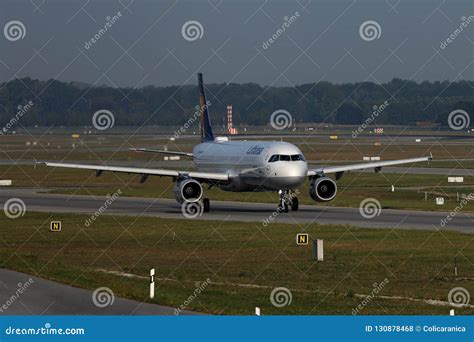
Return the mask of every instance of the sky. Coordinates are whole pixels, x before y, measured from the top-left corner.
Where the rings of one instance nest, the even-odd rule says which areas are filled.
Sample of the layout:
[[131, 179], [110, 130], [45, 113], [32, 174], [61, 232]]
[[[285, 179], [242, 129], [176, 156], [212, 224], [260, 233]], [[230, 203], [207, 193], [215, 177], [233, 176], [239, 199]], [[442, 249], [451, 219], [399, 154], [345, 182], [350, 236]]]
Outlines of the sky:
[[200, 1], [78, 0], [1, 0], [0, 8], [0, 82], [20, 77], [29, 77], [43, 80], [54, 79], [117, 87], [168, 86], [195, 83], [195, 73], [204, 72], [206, 82], [248, 83], [284, 87], [321, 81], [338, 83], [368, 81], [378, 83], [387, 82], [393, 78], [412, 79], [416, 81], [474, 80], [474, 0], [384, 0], [370, 1], [338, 0], [326, 1], [306, 0], [292, 1], [204, 0]]

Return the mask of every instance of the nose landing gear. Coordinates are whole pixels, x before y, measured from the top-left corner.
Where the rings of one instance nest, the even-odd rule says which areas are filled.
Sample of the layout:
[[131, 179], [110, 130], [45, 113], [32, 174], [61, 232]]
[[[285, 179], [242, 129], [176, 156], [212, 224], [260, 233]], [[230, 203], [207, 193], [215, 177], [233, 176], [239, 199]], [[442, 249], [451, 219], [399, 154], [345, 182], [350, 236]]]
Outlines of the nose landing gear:
[[289, 210], [290, 206], [292, 211], [298, 211], [299, 207], [299, 203], [296, 192], [291, 190], [279, 190], [279, 195], [280, 199], [279, 204], [277, 210], [279, 213], [283, 212], [287, 213]]

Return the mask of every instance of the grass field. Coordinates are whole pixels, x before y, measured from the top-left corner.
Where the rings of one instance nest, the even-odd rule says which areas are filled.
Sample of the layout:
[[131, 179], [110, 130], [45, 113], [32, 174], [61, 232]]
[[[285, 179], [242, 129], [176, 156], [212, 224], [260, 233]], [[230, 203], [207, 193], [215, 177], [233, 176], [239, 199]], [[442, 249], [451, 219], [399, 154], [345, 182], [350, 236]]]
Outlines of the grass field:
[[[404, 298], [447, 300], [449, 290], [459, 285], [474, 293], [474, 235], [449, 232], [361, 229], [342, 226], [325, 226], [313, 225], [301, 227], [276, 223], [264, 228], [261, 224], [190, 221], [137, 217], [118, 217], [103, 215], [88, 228], [83, 224], [88, 216], [33, 213], [27, 212], [25, 216], [14, 220], [0, 216], [0, 260], [4, 267], [28, 273], [91, 290], [103, 286], [111, 288], [116, 295], [147, 302], [149, 268], [156, 268], [157, 288], [154, 303], [179, 307], [192, 295], [198, 286], [209, 278], [210, 284], [185, 308], [213, 314], [236, 314], [253, 315], [255, 306], [262, 308], [262, 314], [350, 314], [364, 299], [361, 295], [371, 294], [376, 284], [386, 284], [377, 295], [403, 298], [371, 298], [358, 314], [448, 314], [449, 307], [430, 305], [422, 301], [412, 301]], [[316, 262], [311, 259], [311, 246], [295, 246], [295, 233], [305, 231], [313, 238], [325, 239], [325, 262]], [[270, 303], [270, 294], [274, 287], [287, 287], [292, 293], [292, 303], [280, 309]], [[136, 274], [144, 278], [129, 278], [97, 271], [99, 269]], [[49, 233], [49, 221], [62, 220], [62, 232]], [[473, 309], [457, 309], [457, 314], [474, 314]], [[456, 256], [459, 273], [455, 279], [453, 271]]]

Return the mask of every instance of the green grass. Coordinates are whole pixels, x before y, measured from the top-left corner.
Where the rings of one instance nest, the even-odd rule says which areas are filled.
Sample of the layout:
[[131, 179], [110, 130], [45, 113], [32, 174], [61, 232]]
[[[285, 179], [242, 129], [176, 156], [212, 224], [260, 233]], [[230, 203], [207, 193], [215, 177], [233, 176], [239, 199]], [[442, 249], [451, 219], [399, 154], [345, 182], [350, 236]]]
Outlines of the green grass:
[[[474, 293], [474, 246], [473, 235], [451, 232], [362, 229], [338, 226], [302, 226], [275, 224], [265, 227], [258, 223], [219, 222], [102, 215], [90, 228], [84, 225], [87, 215], [48, 214], [27, 212], [25, 216], [14, 220], [0, 216], [0, 259], [4, 267], [28, 273], [91, 290], [106, 285], [118, 296], [178, 307], [193, 293], [197, 285], [209, 278], [212, 283], [186, 308], [213, 314], [253, 314], [255, 306], [261, 307], [263, 314], [349, 314], [363, 301], [355, 294], [370, 294], [375, 283], [390, 281], [378, 294], [385, 296], [397, 296], [446, 301], [450, 289], [459, 285]], [[386, 299], [374, 298], [359, 314], [447, 314], [450, 309], [401, 299]], [[311, 259], [311, 246], [295, 246], [295, 234], [304, 230], [315, 238], [325, 239], [325, 262], [316, 262]], [[147, 277], [150, 268], [156, 268], [157, 287], [155, 300], [147, 299], [148, 279], [129, 278], [98, 272], [97, 269], [125, 272]], [[269, 297], [273, 287], [289, 287], [294, 298], [289, 306], [278, 308], [271, 305]], [[62, 220], [62, 232], [49, 232], [50, 220]], [[452, 276], [455, 256], [458, 264], [459, 278]], [[474, 310], [456, 309], [457, 314], [473, 314]], [[253, 284], [261, 287], [240, 287], [235, 284]]]

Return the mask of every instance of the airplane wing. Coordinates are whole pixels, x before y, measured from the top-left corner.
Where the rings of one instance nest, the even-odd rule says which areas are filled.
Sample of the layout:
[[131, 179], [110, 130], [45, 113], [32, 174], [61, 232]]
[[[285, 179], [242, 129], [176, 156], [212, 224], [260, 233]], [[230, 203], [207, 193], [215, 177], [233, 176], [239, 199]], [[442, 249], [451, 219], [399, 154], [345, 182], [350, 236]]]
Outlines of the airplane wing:
[[174, 177], [187, 176], [206, 183], [225, 182], [229, 180], [229, 175], [226, 173], [198, 172], [194, 171], [181, 171], [162, 169], [141, 168], [131, 167], [106, 166], [100, 165], [76, 164], [64, 163], [37, 162], [37, 164], [53, 167], [79, 169], [92, 170], [96, 171], [96, 175], [99, 176], [105, 171], [126, 173], [131, 174], [137, 174], [142, 175], [143, 183], [149, 175], [158, 176], [163, 176]]
[[430, 153], [430, 156], [426, 157], [404, 159], [385, 161], [374, 162], [354, 164], [342, 166], [333, 166], [323, 167], [316, 169], [309, 169], [307, 175], [310, 177], [320, 174], [336, 173], [336, 178], [339, 179], [344, 172], [358, 170], [374, 168], [375, 172], [379, 172], [384, 166], [389, 166], [405, 164], [427, 161], [431, 161], [433, 157]]
[[171, 151], [163, 150], [147, 149], [143, 148], [130, 148], [131, 151], [138, 152], [144, 152], [155, 153], [164, 154], [177, 155], [189, 157], [193, 157], [193, 155], [192, 153], [182, 152]]

